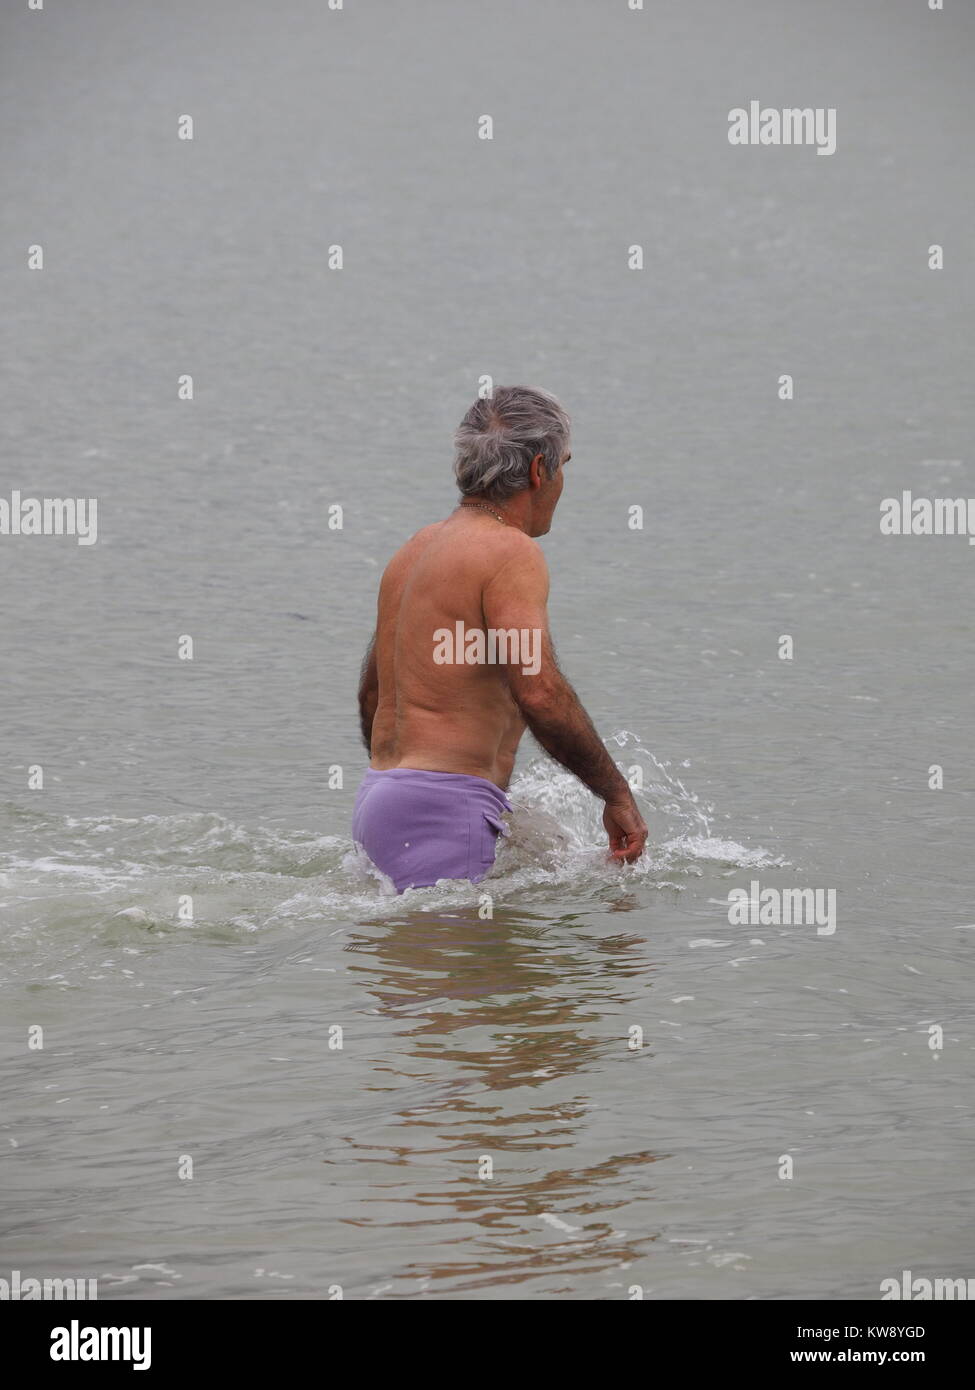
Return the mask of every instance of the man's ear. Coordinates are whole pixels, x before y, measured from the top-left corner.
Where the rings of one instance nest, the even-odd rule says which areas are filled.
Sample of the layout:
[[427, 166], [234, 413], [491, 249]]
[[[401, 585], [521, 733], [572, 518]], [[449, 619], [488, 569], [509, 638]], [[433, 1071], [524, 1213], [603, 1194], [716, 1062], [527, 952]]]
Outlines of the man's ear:
[[530, 465], [529, 478], [529, 484], [531, 488], [537, 490], [541, 485], [544, 478], [544, 458], [543, 454], [539, 453], [532, 458]]

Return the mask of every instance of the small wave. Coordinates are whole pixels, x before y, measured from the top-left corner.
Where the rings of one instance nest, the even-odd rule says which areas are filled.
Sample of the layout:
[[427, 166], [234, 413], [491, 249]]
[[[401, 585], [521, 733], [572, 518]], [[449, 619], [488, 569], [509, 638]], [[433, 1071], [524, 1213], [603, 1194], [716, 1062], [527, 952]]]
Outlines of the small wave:
[[[39, 933], [69, 933], [74, 926], [110, 945], [140, 935], [193, 931], [223, 939], [291, 922], [372, 919], [407, 909], [432, 910], [476, 903], [480, 892], [489, 891], [496, 902], [524, 904], [557, 896], [597, 902], [625, 887], [681, 889], [717, 866], [765, 867], [784, 863], [764, 850], [713, 835], [714, 809], [686, 787], [683, 777], [645, 748], [636, 735], [622, 730], [606, 743], [630, 783], [650, 829], [649, 847], [638, 863], [622, 867], [607, 861], [601, 805], [577, 779], [543, 755], [520, 768], [508, 792], [513, 808], [509, 835], [500, 840], [496, 865], [479, 887], [455, 880], [399, 896], [347, 838], [265, 826], [243, 827], [215, 813], [187, 813], [163, 816], [60, 818], [13, 808], [5, 819], [12, 848], [0, 857], [0, 901], [7, 924], [3, 946], [27, 948]], [[180, 901], [192, 898], [192, 921], [180, 918]]]

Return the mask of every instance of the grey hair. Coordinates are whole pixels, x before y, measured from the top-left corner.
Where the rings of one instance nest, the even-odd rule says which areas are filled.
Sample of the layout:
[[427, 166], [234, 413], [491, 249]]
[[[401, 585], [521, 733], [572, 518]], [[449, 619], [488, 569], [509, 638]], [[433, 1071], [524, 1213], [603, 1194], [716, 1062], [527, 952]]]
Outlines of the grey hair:
[[530, 461], [540, 453], [547, 476], [553, 478], [569, 445], [570, 417], [555, 396], [541, 389], [521, 386], [496, 386], [490, 396], [478, 399], [467, 412], [454, 436], [455, 457], [454, 472], [462, 496], [481, 494], [491, 500], [502, 501], [524, 488], [528, 482]]

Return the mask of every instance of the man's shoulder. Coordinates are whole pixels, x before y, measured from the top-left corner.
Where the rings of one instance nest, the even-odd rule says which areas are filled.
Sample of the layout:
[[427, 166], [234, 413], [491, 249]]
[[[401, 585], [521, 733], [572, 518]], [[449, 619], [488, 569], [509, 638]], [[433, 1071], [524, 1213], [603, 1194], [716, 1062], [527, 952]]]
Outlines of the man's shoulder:
[[484, 589], [503, 590], [512, 587], [543, 588], [547, 593], [549, 580], [548, 568], [544, 552], [536, 540], [515, 527], [499, 527], [496, 533], [491, 533], [491, 544], [484, 556]]
[[387, 571], [392, 570], [401, 565], [410, 563], [425, 546], [433, 539], [444, 523], [440, 521], [422, 527], [405, 541], [393, 555], [387, 565]]
[[405, 550], [411, 547], [421, 546], [435, 536], [446, 523], [442, 520], [424, 525], [408, 539], [400, 549]]
[[546, 563], [544, 553], [537, 540], [514, 526], [499, 527], [493, 535], [494, 546], [497, 551], [502, 553], [510, 560], [532, 566], [546, 568]]
[[437, 521], [421, 528], [405, 542], [389, 561], [383, 578], [389, 582], [406, 574], [420, 561], [424, 551], [436, 541], [442, 541], [433, 550], [438, 568], [457, 566], [460, 571], [481, 575], [485, 581], [503, 571], [536, 571], [547, 575], [547, 565], [541, 548], [535, 540], [516, 527], [498, 525], [495, 529], [484, 528], [476, 547], [471, 545], [470, 535], [441, 533], [447, 522]]
[[500, 573], [548, 572], [543, 551], [537, 541], [515, 526], [507, 525], [485, 526], [481, 529], [476, 546], [472, 545], [470, 537], [457, 537], [457, 552], [465, 557], [470, 568], [480, 573], [484, 580], [488, 581]]

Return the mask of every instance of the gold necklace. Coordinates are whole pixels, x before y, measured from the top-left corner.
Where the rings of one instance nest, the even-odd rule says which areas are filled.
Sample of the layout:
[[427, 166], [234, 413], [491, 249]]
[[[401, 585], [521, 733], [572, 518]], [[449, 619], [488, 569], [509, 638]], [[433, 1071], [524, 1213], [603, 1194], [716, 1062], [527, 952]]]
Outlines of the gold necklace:
[[484, 504], [462, 502], [458, 505], [462, 508], [485, 510], [495, 517], [502, 525], [507, 525], [505, 518], [492, 508]]

